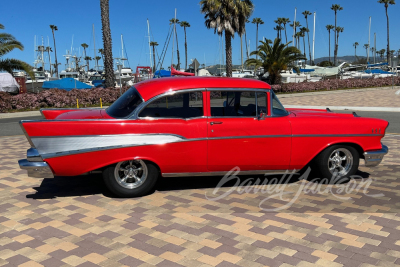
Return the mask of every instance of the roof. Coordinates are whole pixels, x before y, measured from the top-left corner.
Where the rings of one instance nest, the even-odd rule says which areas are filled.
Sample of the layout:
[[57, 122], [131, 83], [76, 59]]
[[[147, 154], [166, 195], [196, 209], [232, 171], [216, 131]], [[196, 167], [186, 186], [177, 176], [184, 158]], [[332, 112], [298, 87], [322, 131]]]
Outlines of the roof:
[[212, 77], [172, 77], [155, 79], [151, 79], [138, 83], [134, 85], [145, 101], [155, 96], [159, 95], [168, 91], [177, 91], [186, 89], [205, 88], [250, 88], [267, 89], [271, 89], [270, 85], [264, 82], [258, 80], [241, 78]]

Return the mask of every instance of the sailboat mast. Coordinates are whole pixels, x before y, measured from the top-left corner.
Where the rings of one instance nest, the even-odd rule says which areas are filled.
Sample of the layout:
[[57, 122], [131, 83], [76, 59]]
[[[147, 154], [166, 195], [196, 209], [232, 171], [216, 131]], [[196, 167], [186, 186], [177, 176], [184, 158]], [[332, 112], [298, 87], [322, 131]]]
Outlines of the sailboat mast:
[[149, 44], [149, 48], [150, 54], [149, 52], [150, 58], [150, 64], [151, 70], [153, 66], [152, 67], [152, 62], [151, 58], [152, 60], [152, 55], [150, 41], [150, 34], [149, 25], [149, 21], [147, 18], [148, 33]]
[[293, 24], [293, 46], [295, 46], [295, 41], [296, 25], [296, 20], [297, 8], [295, 8], [295, 12]]
[[374, 33], [374, 65], [376, 62], [376, 33]]
[[96, 57], [96, 53], [95, 38], [95, 33], [94, 24], [92, 24], [93, 32], [94, 49], [94, 58], [93, 58], [95, 61], [95, 67], [96, 71], [98, 71], [98, 67]]
[[174, 41], [176, 34], [176, 29], [175, 25], [176, 19], [176, 13], [177, 11], [175, 7], [175, 15], [174, 19], [175, 17], [174, 24], [174, 35], [172, 39], [173, 39], [172, 52], [171, 65], [171, 69], [173, 64], [174, 46]]
[[371, 27], [371, 17], [369, 17], [369, 36], [368, 41], [367, 56], [367, 63], [369, 62], [370, 50], [370, 43]]
[[242, 38], [243, 40], [242, 36], [243, 35], [240, 36], [241, 40], [240, 38], [241, 46], [241, 68], [243, 72], [243, 45]]
[[122, 56], [121, 54], [122, 67], [124, 67], [124, 51], [123, 40], [123, 36], [121, 33], [121, 46]]
[[313, 37], [313, 44], [312, 59], [312, 65], [314, 65], [315, 55], [315, 41], [316, 25], [316, 12], [314, 12], [314, 22]]

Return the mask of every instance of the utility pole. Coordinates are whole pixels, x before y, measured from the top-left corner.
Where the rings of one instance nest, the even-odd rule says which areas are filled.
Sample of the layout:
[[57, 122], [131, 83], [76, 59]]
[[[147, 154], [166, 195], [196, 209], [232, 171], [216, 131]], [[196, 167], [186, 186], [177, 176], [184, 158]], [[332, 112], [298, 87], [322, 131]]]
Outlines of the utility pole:
[[313, 38], [313, 45], [312, 60], [312, 65], [316, 64], [314, 63], [315, 57], [315, 41], [316, 25], [316, 12], [314, 12], [314, 23]]
[[97, 60], [95, 60], [96, 56], [96, 52], [95, 41], [95, 33], [94, 24], [92, 24], [93, 28], [93, 33], [94, 49], [94, 58], [93, 58], [95, 61], [95, 68], [97, 72], [98, 70]]
[[376, 62], [376, 33], [374, 33], [374, 65]]
[[370, 51], [370, 41], [371, 25], [371, 17], [369, 17], [369, 32], [368, 45], [367, 52], [368, 50], [367, 55], [367, 64], [369, 63]]

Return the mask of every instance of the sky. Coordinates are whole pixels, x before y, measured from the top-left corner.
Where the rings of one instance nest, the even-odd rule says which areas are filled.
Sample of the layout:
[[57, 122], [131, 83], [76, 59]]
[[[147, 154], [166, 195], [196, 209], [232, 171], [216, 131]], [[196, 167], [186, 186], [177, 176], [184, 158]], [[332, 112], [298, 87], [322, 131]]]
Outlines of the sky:
[[[151, 41], [158, 42], [157, 52], [160, 56], [169, 30], [169, 20], [175, 16], [175, 8], [178, 20], [190, 22], [191, 27], [187, 29], [188, 55], [188, 65], [194, 57], [202, 64], [210, 65], [219, 64], [223, 50], [219, 35], [214, 34], [214, 29], [207, 29], [204, 24], [204, 15], [200, 13], [199, 0], [149, 0], [145, 1], [127, 0], [110, 0], [110, 23], [113, 46], [113, 58], [121, 57], [121, 34], [123, 38], [130, 68], [134, 69], [138, 66], [150, 66], [150, 60], [147, 29], [147, 19], [149, 20]], [[102, 47], [101, 17], [99, 0], [72, 0], [66, 1], [43, 0], [39, 1], [22, 0], [18, 1], [9, 1], [1, 6], [0, 23], [6, 27], [2, 32], [10, 33], [26, 47], [23, 51], [15, 50], [5, 57], [16, 58], [32, 64], [36, 57], [34, 52], [35, 36], [40, 45], [43, 37], [45, 46], [49, 45], [53, 47], [52, 33], [49, 25], [55, 25], [59, 28], [55, 33], [58, 61], [62, 63], [59, 69], [64, 70], [67, 50], [74, 55], [83, 54], [82, 43], [90, 45], [87, 51], [88, 56], [94, 57], [93, 24], [95, 29], [95, 40], [96, 50]], [[368, 43], [369, 16], [372, 20], [371, 35], [371, 48], [373, 44], [373, 35], [377, 35], [377, 50], [386, 48], [386, 18], [384, 5], [375, 0], [334, 0], [305, 0], [301, 1], [289, 0], [272, 1], [268, 0], [253, 0], [254, 11], [250, 19], [260, 17], [265, 23], [259, 26], [259, 38], [275, 39], [276, 35], [274, 20], [280, 17], [286, 17], [293, 21], [295, 11], [297, 7], [297, 20], [305, 27], [306, 21], [301, 13], [306, 10], [316, 13], [316, 25], [315, 58], [328, 56], [329, 45], [328, 32], [324, 26], [330, 24], [334, 25], [334, 12], [329, 8], [334, 4], [340, 4], [344, 9], [338, 12], [337, 25], [345, 28], [339, 37], [339, 56], [354, 55], [354, 42], [358, 42], [357, 55], [367, 55], [363, 45]], [[389, 6], [391, 49], [397, 51], [400, 47], [400, 37], [397, 26], [400, 22], [400, 16], [395, 15], [399, 13], [400, 3]], [[247, 39], [250, 43], [250, 52], [256, 49], [256, 24], [249, 23], [246, 27]], [[185, 63], [184, 32], [182, 27], [177, 26], [178, 40], [182, 67]], [[240, 64], [240, 37], [236, 35], [232, 42], [233, 50], [233, 64]], [[162, 66], [166, 68], [171, 64], [172, 48], [172, 38]], [[310, 39], [312, 42], [313, 16], [309, 17]], [[287, 26], [288, 37], [290, 40], [294, 30]], [[333, 33], [331, 44], [333, 57]], [[54, 64], [54, 52], [51, 56]], [[178, 62], [174, 54], [174, 63]]]

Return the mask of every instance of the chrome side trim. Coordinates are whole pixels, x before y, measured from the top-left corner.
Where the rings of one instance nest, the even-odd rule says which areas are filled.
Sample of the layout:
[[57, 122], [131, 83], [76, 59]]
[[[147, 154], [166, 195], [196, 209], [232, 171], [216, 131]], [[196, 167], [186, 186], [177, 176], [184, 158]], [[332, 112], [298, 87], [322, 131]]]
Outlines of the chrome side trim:
[[50, 168], [46, 162], [31, 162], [26, 159], [23, 159], [18, 161], [20, 168], [28, 171], [28, 175], [29, 177], [38, 178], [53, 178], [54, 176]]
[[389, 152], [389, 148], [386, 146], [382, 144], [382, 149], [380, 150], [372, 151], [368, 151], [364, 152], [365, 166], [369, 167], [373, 167], [379, 165], [381, 162], [384, 156]]
[[210, 91], [245, 91], [262, 92], [267, 92], [271, 90], [272, 89], [252, 88], [224, 88], [218, 87], [216, 88], [208, 88], [205, 90]]
[[209, 117], [206, 116], [197, 116], [199, 117], [194, 117], [183, 119], [185, 118], [172, 118], [174, 117], [166, 118], [168, 117], [161, 118], [155, 117], [157, 118], [151, 117], [138, 117], [137, 120], [146, 120], [150, 121], [157, 120], [163, 120], [167, 119], [171, 120], [172, 119], [176, 119], [184, 121], [187, 121], [197, 119], [204, 119]]
[[31, 162], [39, 162], [43, 161], [38, 151], [34, 148], [31, 148], [27, 150], [27, 160]]
[[[226, 175], [228, 171], [220, 171], [216, 172], [203, 172], [183, 173], [162, 173], [163, 178], [164, 177], [176, 177], [197, 176], [221, 176]], [[251, 171], [241, 171], [237, 174], [242, 175], [258, 175], [262, 174], [267, 175], [284, 174], [288, 172], [289, 173], [295, 173], [299, 170], [291, 170], [293, 171], [287, 170], [253, 170]]]
[[384, 136], [381, 134], [300, 134], [298, 135], [291, 135], [294, 137], [363, 137], [380, 136]]

